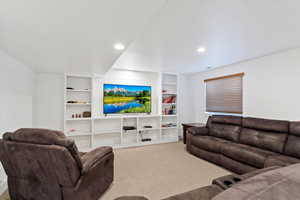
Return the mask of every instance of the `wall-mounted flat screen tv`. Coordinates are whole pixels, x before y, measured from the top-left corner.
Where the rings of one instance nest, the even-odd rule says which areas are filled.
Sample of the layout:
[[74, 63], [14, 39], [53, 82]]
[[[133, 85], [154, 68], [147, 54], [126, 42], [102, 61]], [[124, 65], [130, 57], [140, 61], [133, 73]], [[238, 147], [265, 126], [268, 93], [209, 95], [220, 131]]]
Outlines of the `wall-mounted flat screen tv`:
[[151, 86], [124, 85], [110, 84], [104, 84], [103, 89], [104, 94], [103, 95], [103, 106], [104, 114], [112, 114], [133, 113], [151, 113]]

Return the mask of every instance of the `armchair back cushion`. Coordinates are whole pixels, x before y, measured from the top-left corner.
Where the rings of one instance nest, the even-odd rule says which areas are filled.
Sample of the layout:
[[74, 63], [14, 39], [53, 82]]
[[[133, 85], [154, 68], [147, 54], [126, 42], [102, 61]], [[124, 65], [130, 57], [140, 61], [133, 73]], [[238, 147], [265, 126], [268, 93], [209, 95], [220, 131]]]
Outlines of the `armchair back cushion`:
[[279, 153], [282, 153], [284, 148], [285, 143], [289, 130], [289, 121], [272, 120], [253, 118], [243, 118], [243, 128], [240, 137], [240, 143], [246, 144], [248, 145], [257, 147]]
[[238, 142], [239, 140], [239, 135], [241, 131], [242, 119], [241, 117], [231, 116], [225, 116], [219, 115], [217, 116], [212, 116], [210, 120], [211, 120], [209, 127], [209, 135], [220, 138], [226, 139], [231, 141]]
[[43, 129], [38, 129], [22, 128], [13, 133], [8, 133], [4, 134], [3, 138], [6, 140], [24, 143], [34, 144], [47, 145], [56, 145], [61, 146], [67, 148], [77, 163], [79, 168], [82, 169], [82, 162], [80, 158], [79, 152], [76, 145], [75, 144], [74, 140], [68, 139], [62, 132], [53, 130]]
[[5, 133], [2, 140], [0, 142], [0, 149], [2, 150], [0, 156], [5, 170], [9, 178], [18, 179], [17, 183], [13, 183], [16, 185], [22, 184], [27, 182], [48, 183], [66, 186], [74, 186], [81, 174], [81, 169], [78, 163], [79, 161], [73, 155], [78, 155], [78, 159], [80, 159], [77, 149], [73, 141], [66, 138], [64, 134], [58, 131], [54, 131], [43, 129], [20, 129], [13, 133]]

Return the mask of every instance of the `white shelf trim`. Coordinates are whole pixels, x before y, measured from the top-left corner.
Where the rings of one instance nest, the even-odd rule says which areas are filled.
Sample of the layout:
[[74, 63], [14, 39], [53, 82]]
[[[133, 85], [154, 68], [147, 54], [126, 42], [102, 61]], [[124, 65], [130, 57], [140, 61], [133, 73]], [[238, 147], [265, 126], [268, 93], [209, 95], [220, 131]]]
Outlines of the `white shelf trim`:
[[68, 118], [70, 119], [66, 119], [66, 121], [85, 121], [92, 120], [92, 118]]
[[70, 89], [66, 89], [67, 92], [86, 92], [90, 93], [92, 91], [89, 89], [86, 90], [82, 89], [73, 89], [75, 90]]
[[[95, 110], [95, 104], [96, 104], [93, 93], [95, 88], [95, 83], [96, 77], [92, 76], [68, 75], [65, 76], [64, 94], [64, 124], [65, 130], [68, 130], [74, 126], [81, 125], [78, 121], [87, 121], [82, 124], [84, 130], [86, 126], [89, 126], [90, 132], [79, 131], [69, 132], [66, 131], [68, 137], [73, 137], [76, 141], [76, 137], [85, 136], [90, 136], [88, 139], [82, 138], [83, 146], [79, 146], [80, 150], [90, 150], [96, 147], [106, 145], [112, 146], [115, 148], [131, 147], [148, 145], [164, 143], [175, 142], [179, 140], [178, 133], [179, 125], [177, 117], [177, 114], [173, 115], [165, 115], [161, 114], [163, 105], [178, 105], [177, 98], [175, 103], [162, 103], [162, 99], [164, 95], [172, 95], [176, 96], [178, 93], [179, 77], [175, 74], [159, 73], [161, 74], [160, 85], [160, 89], [167, 88], [173, 88], [160, 93], [157, 101], [159, 113], [149, 115], [145, 114], [121, 115], [96, 116]], [[71, 109], [76, 109], [72, 106], [87, 106], [91, 106], [92, 118], [71, 118], [68, 115]], [[76, 97], [77, 93], [80, 100], [83, 94], [84, 99], [88, 95], [91, 102], [85, 104], [81, 103], [66, 103], [69, 97]], [[149, 132], [152, 141], [148, 142], [141, 142], [139, 131], [142, 131], [146, 136]], [[134, 122], [137, 129], [127, 131], [123, 130], [123, 125], [132, 122]], [[177, 127], [162, 127], [163, 122], [171, 121], [177, 124]], [[101, 130], [101, 126], [97, 127], [96, 123], [112, 123]], [[152, 128], [143, 128], [144, 125], [148, 125], [148, 121]], [[74, 85], [68, 85], [69, 81], [74, 82]], [[68, 87], [73, 87], [75, 90], [65, 89]], [[83, 85], [76, 84], [77, 79], [79, 83], [83, 82]], [[119, 128], [116, 128], [116, 123], [119, 123]], [[172, 129], [175, 131], [163, 131]], [[86, 88], [88, 89], [75, 89], [78, 88]], [[164, 75], [167, 78], [164, 80]], [[106, 120], [113, 120], [111, 121], [104, 121]]]
[[91, 103], [66, 103], [67, 106], [91, 106]]

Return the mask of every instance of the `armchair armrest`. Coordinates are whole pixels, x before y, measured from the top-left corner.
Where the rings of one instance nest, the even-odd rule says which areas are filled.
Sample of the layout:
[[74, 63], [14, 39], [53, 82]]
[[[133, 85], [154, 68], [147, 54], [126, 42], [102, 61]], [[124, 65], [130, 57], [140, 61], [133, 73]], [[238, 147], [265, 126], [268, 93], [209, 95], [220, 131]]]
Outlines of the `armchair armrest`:
[[207, 127], [192, 127], [188, 129], [188, 133], [189, 133], [195, 136], [197, 135], [204, 136], [208, 135], [209, 131]]
[[98, 148], [86, 153], [81, 157], [83, 165], [82, 172], [82, 174], [85, 174], [90, 171], [93, 167], [102, 162], [106, 155], [113, 153], [113, 151], [111, 147], [100, 147]]

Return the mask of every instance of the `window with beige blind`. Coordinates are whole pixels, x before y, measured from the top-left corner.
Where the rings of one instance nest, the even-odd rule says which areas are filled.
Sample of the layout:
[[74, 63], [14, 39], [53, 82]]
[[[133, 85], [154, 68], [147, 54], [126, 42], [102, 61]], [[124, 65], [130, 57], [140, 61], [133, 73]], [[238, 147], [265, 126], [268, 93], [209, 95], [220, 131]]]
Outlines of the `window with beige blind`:
[[205, 80], [206, 86], [206, 111], [209, 112], [233, 113], [238, 114], [243, 114], [243, 79], [244, 73], [240, 73], [238, 74], [234, 74], [226, 76], [213, 78]]

